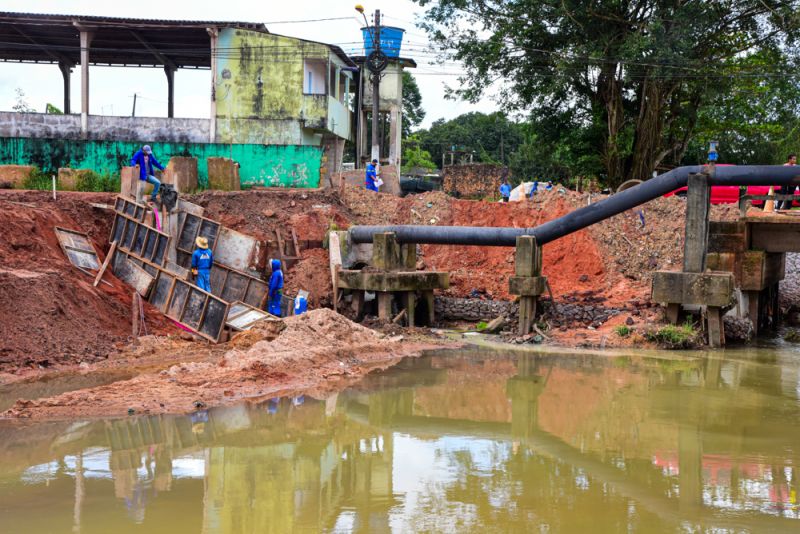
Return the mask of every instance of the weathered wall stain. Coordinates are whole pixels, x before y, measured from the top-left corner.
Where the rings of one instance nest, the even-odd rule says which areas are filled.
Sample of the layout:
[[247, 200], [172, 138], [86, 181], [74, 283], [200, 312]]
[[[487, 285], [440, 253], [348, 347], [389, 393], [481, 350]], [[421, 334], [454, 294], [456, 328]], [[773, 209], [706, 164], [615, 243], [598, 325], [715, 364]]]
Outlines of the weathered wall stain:
[[[319, 187], [322, 147], [293, 145], [175, 143], [154, 143], [153, 150], [160, 162], [165, 165], [172, 156], [194, 157], [198, 159], [198, 175], [200, 184], [207, 187], [208, 179], [206, 157], [221, 157], [232, 158], [240, 164], [241, 187], [246, 188], [254, 185], [310, 188]], [[120, 167], [127, 165], [133, 153], [141, 147], [142, 142], [120, 141], [87, 141], [62, 139], [0, 138], [0, 164], [34, 165], [49, 173], [55, 173], [61, 167], [92, 169], [100, 173], [118, 174]]]

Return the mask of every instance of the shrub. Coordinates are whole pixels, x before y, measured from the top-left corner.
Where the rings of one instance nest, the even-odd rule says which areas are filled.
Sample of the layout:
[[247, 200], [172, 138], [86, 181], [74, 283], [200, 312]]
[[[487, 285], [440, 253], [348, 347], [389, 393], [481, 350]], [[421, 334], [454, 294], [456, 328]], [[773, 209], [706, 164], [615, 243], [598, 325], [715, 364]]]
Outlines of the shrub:
[[22, 186], [23, 189], [38, 190], [48, 190], [52, 189], [52, 176], [47, 174], [37, 167], [35, 167], [31, 172], [27, 178], [23, 181]]
[[684, 349], [696, 347], [701, 344], [700, 335], [689, 321], [683, 325], [679, 326], [667, 325], [658, 329], [645, 332], [645, 338], [660, 345], [661, 347], [669, 349]]
[[627, 337], [631, 334], [632, 330], [629, 326], [625, 325], [618, 325], [614, 330], [618, 336], [623, 337]]
[[482, 321], [476, 324], [476, 330], [481, 331], [485, 330], [488, 327], [488, 323]]
[[119, 176], [114, 176], [107, 172], [102, 175], [90, 170], [80, 173], [76, 182], [76, 190], [87, 192], [120, 192], [120, 181]]

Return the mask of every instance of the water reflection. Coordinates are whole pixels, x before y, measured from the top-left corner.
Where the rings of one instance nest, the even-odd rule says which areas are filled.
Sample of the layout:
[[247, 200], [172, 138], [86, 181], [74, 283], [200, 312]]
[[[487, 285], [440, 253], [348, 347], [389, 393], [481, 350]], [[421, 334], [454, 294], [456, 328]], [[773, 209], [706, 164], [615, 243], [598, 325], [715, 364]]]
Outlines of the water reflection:
[[709, 353], [706, 357], [525, 354], [519, 356], [473, 351], [408, 360], [388, 372], [372, 375], [350, 390], [326, 398], [300, 397], [202, 411], [186, 416], [161, 416], [78, 423], [56, 422], [0, 426], [0, 515], [4, 532], [106, 532], [149, 531], [249, 532], [532, 531], [610, 531], [684, 532], [798, 531], [798, 474], [800, 365], [795, 354], [777, 351]]

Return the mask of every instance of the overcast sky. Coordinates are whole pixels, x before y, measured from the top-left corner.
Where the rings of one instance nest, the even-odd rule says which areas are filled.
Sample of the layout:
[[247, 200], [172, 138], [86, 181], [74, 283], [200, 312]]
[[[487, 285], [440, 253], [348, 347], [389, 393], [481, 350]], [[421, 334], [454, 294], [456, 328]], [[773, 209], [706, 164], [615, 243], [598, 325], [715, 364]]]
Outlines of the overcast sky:
[[[0, 0], [0, 11], [189, 20], [241, 21], [266, 23], [270, 32], [340, 45], [348, 54], [362, 51], [360, 29], [363, 21], [353, 7], [358, 2], [363, 4], [371, 22], [371, 13], [379, 8], [385, 16], [384, 24], [401, 27], [407, 30], [401, 56], [415, 58], [419, 67], [410, 71], [417, 77], [427, 114], [422, 127], [427, 127], [432, 121], [443, 117], [449, 119], [469, 111], [492, 112], [497, 106], [488, 98], [476, 105], [445, 100], [445, 84], [457, 84], [457, 78], [451, 74], [462, 70], [456, 65], [443, 66], [435, 64], [423, 31], [415, 27], [414, 21], [424, 11], [410, 0], [294, 0], [289, 2], [242, 0], [209, 1], [205, 0]], [[130, 115], [134, 93], [138, 93], [136, 116], [166, 116], [167, 108], [166, 78], [162, 70], [147, 68], [92, 67], [90, 78], [90, 114]], [[40, 65], [0, 63], [0, 110], [10, 110], [16, 101], [15, 88], [23, 89], [29, 104], [42, 113], [48, 101], [61, 109], [63, 102], [61, 73], [56, 65]], [[175, 117], [207, 118], [209, 114], [210, 71], [179, 70], [175, 77]], [[80, 68], [76, 67], [72, 76], [72, 112], [80, 112]], [[347, 17], [343, 20], [287, 24], [275, 23], [279, 21], [318, 19]]]

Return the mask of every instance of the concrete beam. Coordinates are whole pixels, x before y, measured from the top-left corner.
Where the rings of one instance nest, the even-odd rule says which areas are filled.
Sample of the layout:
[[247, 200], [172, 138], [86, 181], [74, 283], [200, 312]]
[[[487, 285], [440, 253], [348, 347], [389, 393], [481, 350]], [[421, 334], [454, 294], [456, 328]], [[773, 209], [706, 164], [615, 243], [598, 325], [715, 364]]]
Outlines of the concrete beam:
[[710, 187], [707, 176], [703, 174], [693, 174], [688, 177], [688, 186], [685, 225], [684, 264], [683, 271], [689, 273], [703, 273], [706, 268], [706, 254], [708, 246], [709, 231]]
[[509, 293], [513, 295], [528, 296], [539, 296], [545, 293], [546, 289], [546, 277], [536, 276], [514, 276], [509, 279]]
[[785, 277], [785, 254], [781, 253], [769, 253], [761, 251], [752, 250], [743, 253], [741, 263], [741, 277], [739, 281], [739, 285], [742, 290], [753, 291], [760, 291], [772, 286], [777, 283]]
[[784, 223], [750, 223], [751, 231], [751, 249], [762, 250], [768, 252], [800, 252], [800, 222], [788, 222]]
[[416, 271], [412, 272], [370, 272], [347, 270], [341, 270], [339, 274], [339, 289], [348, 289], [385, 292], [430, 291], [437, 289], [447, 289], [449, 285], [449, 273], [445, 272]]
[[733, 303], [735, 283], [732, 273], [724, 272], [689, 273], [670, 271], [659, 271], [654, 273], [652, 285], [652, 300], [661, 303], [671, 303], [687, 305], [704, 305], [716, 307], [728, 307]]

